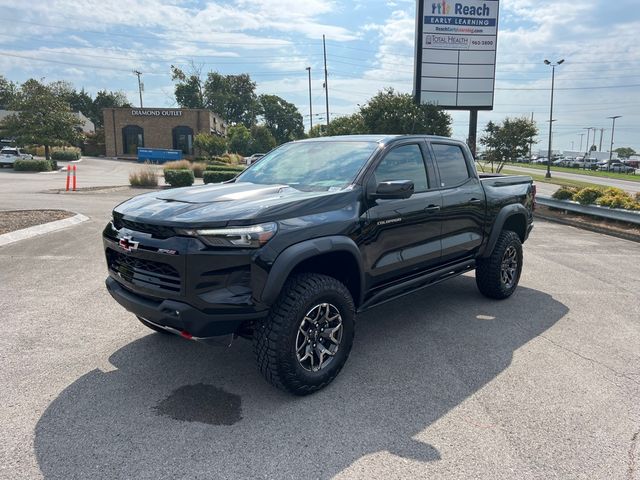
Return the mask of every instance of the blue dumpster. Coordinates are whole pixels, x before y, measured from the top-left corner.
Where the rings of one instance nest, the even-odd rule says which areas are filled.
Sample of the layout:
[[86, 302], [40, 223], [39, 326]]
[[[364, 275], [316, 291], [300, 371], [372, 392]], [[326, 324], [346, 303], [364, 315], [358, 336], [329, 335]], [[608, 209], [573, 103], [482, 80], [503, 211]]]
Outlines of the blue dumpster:
[[182, 160], [183, 156], [183, 152], [180, 150], [160, 149], [146, 148], [138, 148], [138, 162], [141, 163], [148, 162], [162, 164], [171, 161]]

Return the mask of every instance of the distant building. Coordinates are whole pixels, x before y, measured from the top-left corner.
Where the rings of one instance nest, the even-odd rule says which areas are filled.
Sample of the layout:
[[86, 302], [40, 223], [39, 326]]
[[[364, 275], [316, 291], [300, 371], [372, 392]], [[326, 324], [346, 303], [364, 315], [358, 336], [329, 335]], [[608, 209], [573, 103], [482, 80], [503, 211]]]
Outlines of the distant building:
[[[78, 127], [78, 131], [84, 133], [95, 133], [95, 127], [94, 123], [81, 112], [73, 112], [74, 116], [76, 116], [80, 122], [80, 126]], [[9, 116], [14, 115], [20, 112], [8, 110], [0, 110], [0, 123]]]
[[226, 137], [227, 133], [227, 125], [220, 116], [206, 109], [134, 108], [108, 108], [103, 110], [106, 152], [106, 157], [136, 157], [138, 147], [182, 150], [183, 154], [188, 157], [196, 155], [193, 144], [195, 136], [199, 133], [206, 133]]

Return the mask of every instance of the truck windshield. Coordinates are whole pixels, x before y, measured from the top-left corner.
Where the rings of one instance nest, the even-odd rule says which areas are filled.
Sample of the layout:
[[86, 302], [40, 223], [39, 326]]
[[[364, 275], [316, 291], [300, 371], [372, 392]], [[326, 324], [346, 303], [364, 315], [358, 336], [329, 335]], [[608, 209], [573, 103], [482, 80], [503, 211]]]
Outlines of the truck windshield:
[[358, 173], [377, 148], [378, 144], [373, 142], [338, 141], [334, 142], [321, 141], [286, 144], [266, 155], [258, 162], [238, 177], [237, 181], [258, 184], [285, 184], [300, 190], [311, 191], [324, 191], [344, 188], [353, 182]]

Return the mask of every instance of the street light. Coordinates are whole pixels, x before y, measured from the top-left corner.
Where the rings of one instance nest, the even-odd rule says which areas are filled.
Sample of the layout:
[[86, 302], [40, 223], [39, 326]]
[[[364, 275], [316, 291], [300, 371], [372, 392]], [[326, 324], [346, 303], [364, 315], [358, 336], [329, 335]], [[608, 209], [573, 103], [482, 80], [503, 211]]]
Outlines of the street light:
[[550, 169], [552, 154], [552, 136], [553, 114], [554, 87], [555, 75], [555, 67], [564, 63], [565, 59], [558, 60], [555, 64], [546, 59], [545, 58], [544, 63], [552, 66], [552, 78], [551, 95], [550, 108], [549, 131], [549, 141], [548, 148], [547, 167], [546, 178], [551, 178], [551, 173]]
[[310, 116], [310, 131], [313, 127], [313, 121], [312, 100], [312, 96], [311, 75], [311, 67], [306, 67], [307, 72], [308, 70], [309, 84], [309, 96]]
[[613, 148], [614, 142], [615, 122], [617, 118], [622, 118], [620, 117], [622, 116], [619, 115], [610, 117], [607, 118], [612, 119], [612, 132], [611, 137], [610, 156], [609, 161], [607, 166], [609, 167], [611, 163], [612, 159]]

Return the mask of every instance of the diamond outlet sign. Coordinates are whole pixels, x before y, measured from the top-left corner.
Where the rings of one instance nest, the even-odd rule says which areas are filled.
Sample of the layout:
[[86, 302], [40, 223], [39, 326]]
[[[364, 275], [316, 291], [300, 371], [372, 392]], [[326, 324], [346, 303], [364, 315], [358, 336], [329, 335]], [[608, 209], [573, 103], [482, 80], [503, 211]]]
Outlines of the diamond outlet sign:
[[499, 4], [499, 0], [463, 0], [455, 2], [448, 0], [418, 0], [416, 28], [416, 53], [414, 91], [418, 102], [434, 104], [446, 109], [477, 110], [493, 110]]

